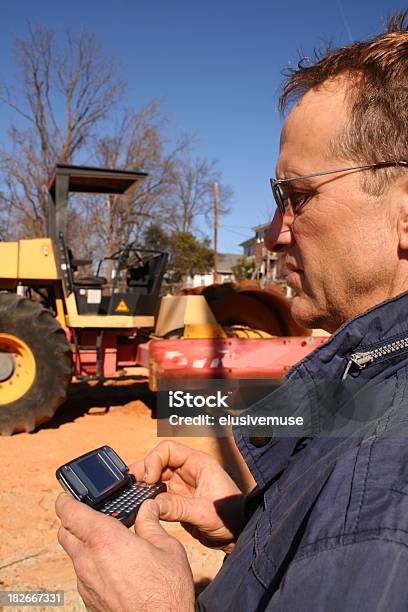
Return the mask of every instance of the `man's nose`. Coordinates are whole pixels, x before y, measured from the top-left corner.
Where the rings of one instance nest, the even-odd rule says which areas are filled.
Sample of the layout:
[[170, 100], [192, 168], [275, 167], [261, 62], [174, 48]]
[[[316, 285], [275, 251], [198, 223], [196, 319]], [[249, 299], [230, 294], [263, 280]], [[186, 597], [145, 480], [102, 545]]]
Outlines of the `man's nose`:
[[284, 248], [293, 244], [293, 235], [291, 230], [291, 226], [293, 221], [293, 214], [287, 210], [284, 215], [277, 209], [272, 220], [270, 225], [266, 231], [265, 236], [265, 245], [268, 250], [273, 251], [282, 251]]

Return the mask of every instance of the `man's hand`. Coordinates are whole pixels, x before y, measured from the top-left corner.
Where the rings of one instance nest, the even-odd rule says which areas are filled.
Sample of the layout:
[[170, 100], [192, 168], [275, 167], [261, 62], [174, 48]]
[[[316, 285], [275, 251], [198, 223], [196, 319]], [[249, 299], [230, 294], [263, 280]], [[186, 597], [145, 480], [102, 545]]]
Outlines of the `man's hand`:
[[134, 612], [135, 610], [173, 612], [191, 612], [194, 608], [194, 588], [192, 575], [183, 546], [163, 529], [159, 522], [159, 508], [155, 501], [149, 500], [142, 504], [135, 522], [135, 535], [114, 518], [105, 516], [63, 493], [57, 498], [56, 511], [62, 523], [57, 536], [60, 543], [71, 558], [78, 578], [78, 590], [88, 610], [92, 612]]
[[161, 520], [170, 521], [180, 521], [193, 536], [208, 547], [221, 548], [227, 553], [233, 547], [242, 525], [244, 500], [243, 494], [227, 473], [212, 456], [175, 442], [165, 441], [156, 446], [144, 459], [131, 465], [129, 469], [137, 479], [152, 483], [161, 480], [167, 483], [168, 492], [159, 495], [155, 500], [159, 507]]

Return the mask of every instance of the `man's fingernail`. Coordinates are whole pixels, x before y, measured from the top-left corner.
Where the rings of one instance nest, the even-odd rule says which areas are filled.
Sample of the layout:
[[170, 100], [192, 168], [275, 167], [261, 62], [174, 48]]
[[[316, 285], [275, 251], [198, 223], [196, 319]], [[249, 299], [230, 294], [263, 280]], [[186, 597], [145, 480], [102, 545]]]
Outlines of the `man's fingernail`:
[[148, 476], [148, 471], [149, 470], [145, 469], [143, 478], [145, 482], [147, 480]]

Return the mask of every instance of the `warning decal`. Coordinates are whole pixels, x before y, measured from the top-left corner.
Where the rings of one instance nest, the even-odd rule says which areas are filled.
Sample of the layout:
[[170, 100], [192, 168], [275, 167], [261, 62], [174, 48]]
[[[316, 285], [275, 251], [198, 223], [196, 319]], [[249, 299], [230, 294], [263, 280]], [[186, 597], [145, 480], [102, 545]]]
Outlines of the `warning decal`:
[[119, 303], [115, 309], [115, 312], [124, 312], [128, 313], [129, 311], [129, 309], [127, 305], [124, 300], [125, 299], [121, 299]]

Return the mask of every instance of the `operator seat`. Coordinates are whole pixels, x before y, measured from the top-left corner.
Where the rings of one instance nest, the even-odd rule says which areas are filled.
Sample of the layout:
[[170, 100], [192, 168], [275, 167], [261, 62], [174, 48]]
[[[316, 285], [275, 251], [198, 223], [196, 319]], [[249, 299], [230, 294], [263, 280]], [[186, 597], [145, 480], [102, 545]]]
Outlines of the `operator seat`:
[[78, 277], [74, 279], [74, 285], [77, 286], [90, 288], [91, 287], [99, 288], [107, 283], [106, 277], [99, 276], [95, 275], [84, 275]]
[[[89, 274], [91, 275], [75, 275], [73, 278], [73, 284], [76, 286], [91, 288], [99, 288], [107, 283], [107, 279], [105, 277]], [[73, 272], [77, 272], [78, 267], [92, 265], [92, 259], [81, 259], [75, 258], [70, 248], [67, 248], [70, 266]]]

